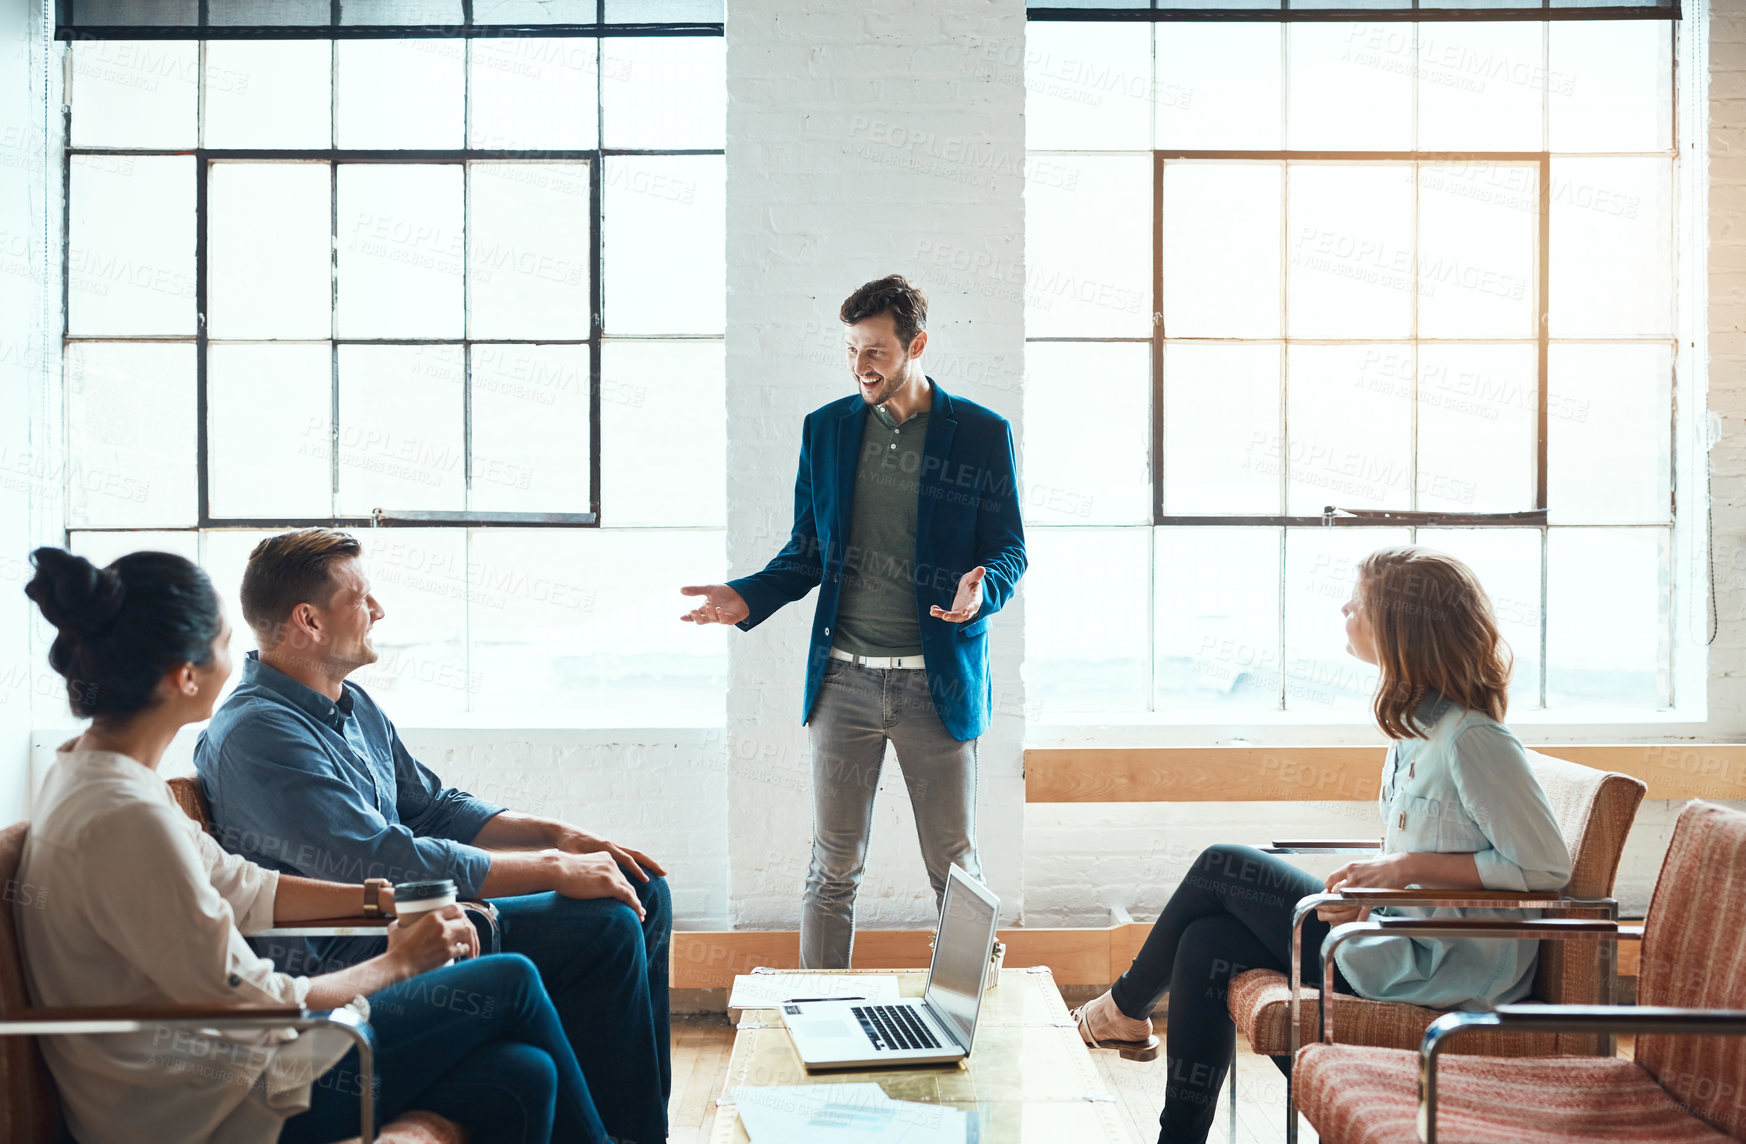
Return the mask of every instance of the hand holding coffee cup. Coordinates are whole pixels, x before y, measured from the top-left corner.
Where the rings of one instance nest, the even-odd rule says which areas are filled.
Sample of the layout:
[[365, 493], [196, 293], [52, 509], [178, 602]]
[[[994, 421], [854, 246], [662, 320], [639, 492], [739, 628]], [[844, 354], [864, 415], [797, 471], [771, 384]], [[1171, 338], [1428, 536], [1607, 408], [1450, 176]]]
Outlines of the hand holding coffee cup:
[[429, 882], [403, 883], [395, 887], [394, 901], [397, 920], [388, 930], [389, 951], [402, 953], [417, 972], [452, 964], [455, 957], [477, 957], [479, 950], [477, 931], [456, 902], [456, 887], [450, 879]]

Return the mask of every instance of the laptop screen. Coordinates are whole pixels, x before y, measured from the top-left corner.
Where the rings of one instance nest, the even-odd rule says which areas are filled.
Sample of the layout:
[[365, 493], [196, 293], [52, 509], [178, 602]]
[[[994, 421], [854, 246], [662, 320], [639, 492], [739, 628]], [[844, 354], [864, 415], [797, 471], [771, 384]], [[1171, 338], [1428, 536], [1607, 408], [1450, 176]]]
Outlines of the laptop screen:
[[948, 1026], [968, 1055], [971, 1046], [996, 929], [999, 899], [955, 866], [950, 870], [938, 934], [924, 1000]]

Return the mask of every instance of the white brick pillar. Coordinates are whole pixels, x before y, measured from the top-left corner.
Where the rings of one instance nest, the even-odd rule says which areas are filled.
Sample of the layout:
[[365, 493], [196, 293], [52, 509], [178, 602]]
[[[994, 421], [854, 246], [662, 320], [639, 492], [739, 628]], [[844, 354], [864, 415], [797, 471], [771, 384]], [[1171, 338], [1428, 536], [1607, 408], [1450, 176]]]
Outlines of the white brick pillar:
[[[923, 365], [946, 389], [991, 406], [1021, 427], [1024, 5], [1020, 0], [964, 0], [948, 8], [919, 0], [900, 0], [873, 11], [847, 4], [796, 5], [789, 0], [735, 0], [727, 14], [727, 375], [728, 555], [732, 576], [750, 574], [770, 560], [788, 535], [802, 419], [810, 410], [853, 391], [841, 354], [840, 303], [858, 284], [889, 272], [909, 275], [930, 293], [930, 344]], [[800, 712], [803, 660], [816, 593], [754, 630], [733, 636], [728, 700], [730, 915], [737, 928], [797, 927], [811, 824], [809, 754]], [[979, 838], [984, 871], [1012, 920], [1022, 907], [1023, 597], [994, 620], [991, 647], [998, 715], [981, 744]], [[899, 772], [888, 755], [858, 919], [862, 927], [901, 927], [932, 920], [934, 908]]]

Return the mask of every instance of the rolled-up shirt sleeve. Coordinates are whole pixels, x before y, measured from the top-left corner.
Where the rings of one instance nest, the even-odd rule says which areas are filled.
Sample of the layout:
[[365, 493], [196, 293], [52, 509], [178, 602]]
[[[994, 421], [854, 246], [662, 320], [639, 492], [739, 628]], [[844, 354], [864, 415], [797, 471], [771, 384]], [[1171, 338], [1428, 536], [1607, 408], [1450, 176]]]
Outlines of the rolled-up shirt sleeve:
[[212, 870], [188, 820], [176, 806], [135, 802], [91, 819], [78, 844], [84, 868], [103, 871], [82, 885], [93, 915], [105, 919], [105, 939], [167, 995], [185, 1004], [257, 1004], [302, 1005], [309, 990], [309, 979], [276, 972], [273, 962], [257, 955], [243, 939], [232, 904], [213, 881], [218, 876], [256, 920], [263, 909], [270, 922], [278, 875], [247, 863], [220, 872]]
[[1573, 868], [1568, 848], [1547, 798], [1530, 768], [1526, 750], [1510, 732], [1497, 725], [1479, 724], [1463, 732], [1453, 743], [1451, 773], [1464, 809], [1491, 845], [1473, 855], [1484, 889], [1519, 892], [1560, 890], [1567, 885]]
[[265, 861], [308, 877], [351, 883], [378, 876], [394, 882], [452, 878], [462, 898], [479, 896], [491, 863], [490, 853], [449, 837], [420, 837], [410, 825], [391, 822], [336, 766], [328, 754], [291, 715], [268, 709], [254, 714], [246, 727], [235, 727], [225, 739], [217, 765], [207, 771], [223, 788], [224, 820], [217, 840], [225, 849], [260, 855]]
[[391, 726], [389, 732], [393, 763], [397, 778], [397, 810], [402, 821], [417, 834], [471, 843], [489, 819], [504, 811], [504, 806], [487, 802], [457, 788], [444, 786], [438, 776], [410, 753], [395, 730]]

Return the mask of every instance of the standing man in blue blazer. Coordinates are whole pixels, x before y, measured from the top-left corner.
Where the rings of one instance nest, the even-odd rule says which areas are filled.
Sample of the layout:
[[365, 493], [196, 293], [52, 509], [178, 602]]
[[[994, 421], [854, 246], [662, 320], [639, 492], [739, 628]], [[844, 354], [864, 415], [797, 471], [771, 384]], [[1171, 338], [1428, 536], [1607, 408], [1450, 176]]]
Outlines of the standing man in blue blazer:
[[913, 804], [924, 862], [938, 903], [953, 862], [981, 877], [974, 839], [977, 741], [989, 723], [991, 704], [987, 635], [990, 619], [1010, 600], [1027, 565], [1012, 437], [1008, 421], [982, 406], [948, 394], [923, 373], [927, 296], [900, 275], [865, 283], [842, 304], [847, 360], [858, 393], [819, 407], [805, 419], [790, 541], [761, 572], [726, 584], [685, 587], [683, 593], [704, 598], [686, 622], [734, 624], [747, 631], [818, 586], [802, 715], [810, 730], [815, 823], [800, 937], [804, 969], [848, 968], [851, 959], [855, 901], [867, 853], [873, 805], [887, 742], [894, 746]]

